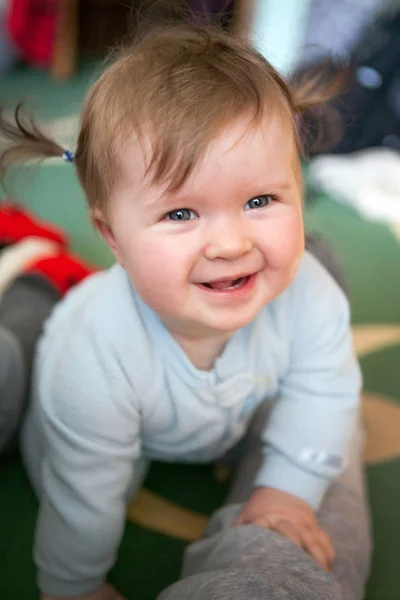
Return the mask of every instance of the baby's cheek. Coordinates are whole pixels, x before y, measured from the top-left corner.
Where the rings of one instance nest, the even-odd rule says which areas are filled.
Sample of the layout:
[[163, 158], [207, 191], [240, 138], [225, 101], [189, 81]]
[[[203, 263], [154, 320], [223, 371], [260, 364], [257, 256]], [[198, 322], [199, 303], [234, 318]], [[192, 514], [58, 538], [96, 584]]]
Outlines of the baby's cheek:
[[135, 254], [135, 260], [130, 263], [129, 273], [131, 281], [136, 290], [144, 301], [148, 305], [155, 310], [160, 310], [161, 306], [173, 302], [179, 286], [179, 264], [178, 259], [171, 255], [160, 247], [154, 248], [150, 246], [139, 248]]
[[271, 234], [268, 244], [267, 253], [267, 260], [270, 267], [278, 270], [289, 269], [296, 266], [303, 253], [304, 247], [304, 234], [301, 224], [297, 223], [292, 227], [278, 228]]
[[297, 211], [293, 211], [293, 212], [286, 224], [284, 235], [284, 238], [286, 242], [283, 246], [283, 253], [289, 261], [291, 258], [303, 253], [304, 247], [304, 227], [301, 213]]
[[141, 254], [141, 258], [139, 257], [132, 266], [132, 277], [136, 280], [136, 285], [147, 289], [147, 288], [151, 289], [158, 288], [166, 283], [169, 278], [169, 271], [168, 267], [162, 259], [155, 254], [144, 251]]

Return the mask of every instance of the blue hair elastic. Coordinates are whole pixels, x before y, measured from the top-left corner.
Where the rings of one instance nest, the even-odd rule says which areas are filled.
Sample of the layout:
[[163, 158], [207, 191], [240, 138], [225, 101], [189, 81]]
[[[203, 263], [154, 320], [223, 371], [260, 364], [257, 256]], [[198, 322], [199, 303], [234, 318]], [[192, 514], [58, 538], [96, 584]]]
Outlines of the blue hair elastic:
[[62, 157], [65, 162], [73, 162], [75, 157], [75, 154], [72, 152], [68, 150], [64, 150]]

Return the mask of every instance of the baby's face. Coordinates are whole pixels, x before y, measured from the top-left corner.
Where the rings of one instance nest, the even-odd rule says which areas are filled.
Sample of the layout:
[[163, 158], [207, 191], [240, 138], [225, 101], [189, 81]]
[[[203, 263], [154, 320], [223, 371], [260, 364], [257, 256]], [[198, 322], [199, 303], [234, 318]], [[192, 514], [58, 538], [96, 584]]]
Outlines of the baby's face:
[[111, 200], [109, 218], [110, 233], [108, 240], [119, 261], [126, 268], [133, 285], [145, 303], [157, 313], [173, 334], [195, 336], [212, 335], [218, 332], [232, 332], [250, 322], [264, 305], [280, 294], [291, 282], [298, 268], [303, 251], [303, 229], [300, 185], [297, 177], [294, 142], [288, 128], [283, 126], [278, 119], [273, 119], [249, 131], [247, 123], [239, 121], [212, 142], [204, 158], [178, 192], [168, 194], [163, 187], [152, 184], [144, 175], [144, 159], [137, 147], [126, 151], [122, 159], [122, 178]]

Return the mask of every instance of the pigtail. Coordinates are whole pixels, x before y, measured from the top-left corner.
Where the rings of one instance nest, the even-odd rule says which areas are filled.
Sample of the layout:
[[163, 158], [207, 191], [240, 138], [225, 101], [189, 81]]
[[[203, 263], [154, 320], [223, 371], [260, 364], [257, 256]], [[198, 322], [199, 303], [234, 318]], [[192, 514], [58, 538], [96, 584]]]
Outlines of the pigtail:
[[348, 84], [350, 73], [350, 68], [328, 61], [313, 68], [309, 68], [295, 74], [290, 83], [293, 106], [295, 111], [301, 149], [303, 155], [307, 155], [328, 150], [335, 146], [342, 136], [343, 130], [340, 107], [343, 101], [343, 96]]
[[58, 144], [39, 129], [35, 123], [33, 116], [25, 111], [23, 103], [19, 103], [15, 108], [13, 116], [10, 118], [6, 115], [5, 106], [0, 107], [0, 181], [3, 181], [6, 174], [12, 166], [34, 160], [41, 160], [52, 157], [62, 157], [64, 154], [64, 149]]

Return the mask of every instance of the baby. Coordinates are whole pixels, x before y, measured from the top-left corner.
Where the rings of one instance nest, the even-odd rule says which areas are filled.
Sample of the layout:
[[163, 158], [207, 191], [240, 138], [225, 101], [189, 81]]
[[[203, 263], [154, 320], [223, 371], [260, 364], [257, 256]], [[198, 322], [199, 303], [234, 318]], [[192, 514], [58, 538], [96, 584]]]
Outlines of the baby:
[[331, 569], [335, 549], [316, 516], [329, 486], [345, 469], [348, 445], [359, 408], [360, 374], [352, 346], [347, 299], [332, 277], [304, 247], [300, 159], [302, 144], [298, 130], [302, 112], [319, 104], [315, 94], [307, 97], [307, 87], [291, 90], [269, 63], [250, 46], [219, 31], [195, 26], [175, 26], [149, 32], [117, 57], [90, 90], [84, 104], [76, 154], [67, 151], [19, 118], [7, 130], [15, 142], [2, 154], [3, 169], [21, 157], [59, 156], [73, 163], [86, 195], [92, 219], [118, 261], [109, 271], [92, 275], [60, 302], [48, 321], [37, 350], [30, 406], [22, 431], [23, 457], [40, 502], [35, 551], [42, 600], [65, 598], [100, 600], [121, 598], [105, 579], [115, 561], [123, 530], [127, 503], [140, 486], [149, 460], [207, 462], [221, 458], [245, 436], [250, 422], [263, 400], [269, 404], [269, 418], [262, 430], [263, 460], [253, 482], [253, 491], [235, 519], [237, 528], [250, 524], [273, 530], [302, 548], [325, 570]]

